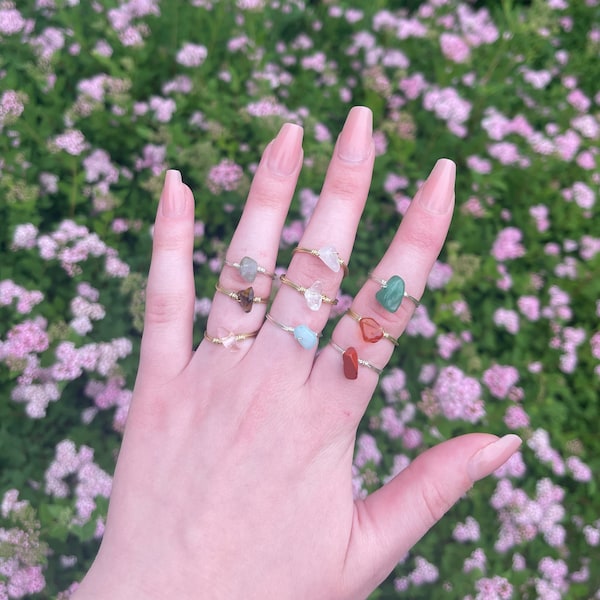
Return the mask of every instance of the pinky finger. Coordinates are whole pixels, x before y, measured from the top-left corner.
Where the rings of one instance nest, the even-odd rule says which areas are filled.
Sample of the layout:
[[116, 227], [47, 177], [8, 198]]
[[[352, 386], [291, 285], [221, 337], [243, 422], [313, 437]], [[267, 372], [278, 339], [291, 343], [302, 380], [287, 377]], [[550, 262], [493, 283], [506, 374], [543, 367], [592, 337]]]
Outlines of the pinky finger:
[[140, 360], [140, 373], [155, 380], [168, 381], [182, 371], [188, 363], [192, 354], [193, 319], [195, 296], [192, 256], [194, 235], [194, 201], [192, 192], [182, 181], [180, 171], [167, 171], [155, 222], [152, 256], [146, 293], [146, 308]]

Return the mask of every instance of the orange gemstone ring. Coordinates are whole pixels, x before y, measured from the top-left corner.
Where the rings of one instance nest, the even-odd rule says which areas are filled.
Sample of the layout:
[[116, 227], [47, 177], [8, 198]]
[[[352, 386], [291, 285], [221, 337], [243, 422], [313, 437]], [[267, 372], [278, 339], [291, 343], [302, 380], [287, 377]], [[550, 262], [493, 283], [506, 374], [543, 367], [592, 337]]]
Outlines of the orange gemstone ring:
[[384, 338], [388, 340], [397, 347], [399, 343], [398, 339], [394, 337], [383, 329], [383, 328], [374, 318], [368, 317], [362, 317], [351, 309], [348, 309], [345, 314], [354, 320], [358, 322], [364, 342], [375, 343]]

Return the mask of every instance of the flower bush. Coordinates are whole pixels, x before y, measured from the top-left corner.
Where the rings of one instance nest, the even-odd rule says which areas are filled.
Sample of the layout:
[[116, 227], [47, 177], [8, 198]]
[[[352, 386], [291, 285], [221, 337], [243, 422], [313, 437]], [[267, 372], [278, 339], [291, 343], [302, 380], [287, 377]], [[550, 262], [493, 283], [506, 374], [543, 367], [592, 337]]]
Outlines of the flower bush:
[[355, 495], [365, 495], [406, 467], [420, 451], [441, 440], [469, 431], [516, 432], [525, 440], [521, 450], [489, 479], [479, 483], [401, 562], [371, 598], [574, 598], [600, 597], [600, 503], [598, 499], [600, 352], [600, 253], [598, 194], [600, 179], [600, 3], [596, 0], [535, 0], [525, 6], [491, 2], [486, 6], [452, 0], [430, 0], [422, 3], [283, 0], [128, 0], [27, 0], [16, 2], [0, 1], [0, 311], [0, 598], [67, 598], [91, 562], [102, 534], [113, 470], [135, 374], [154, 211], [165, 167], [179, 168], [197, 196], [195, 265], [197, 274], [196, 343], [200, 339], [216, 281], [259, 154], [286, 119], [305, 126], [305, 166], [281, 243], [280, 264], [285, 265], [313, 209], [336, 135], [351, 104], [365, 104], [373, 109], [377, 158], [372, 188], [339, 304], [345, 307], [389, 242], [413, 194], [439, 155], [458, 162], [457, 208], [449, 240], [429, 279], [427, 292], [381, 381], [358, 433], [354, 470]]

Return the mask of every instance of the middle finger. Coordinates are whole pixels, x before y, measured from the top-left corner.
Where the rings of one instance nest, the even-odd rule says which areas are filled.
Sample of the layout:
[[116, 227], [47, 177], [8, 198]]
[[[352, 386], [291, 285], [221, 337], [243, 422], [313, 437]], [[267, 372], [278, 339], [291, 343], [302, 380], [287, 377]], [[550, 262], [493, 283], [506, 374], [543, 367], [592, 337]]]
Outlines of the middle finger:
[[357, 228], [368, 193], [371, 180], [374, 158], [374, 147], [372, 135], [372, 113], [367, 107], [354, 107], [350, 111], [338, 140], [327, 173], [318, 203], [290, 263], [286, 276], [286, 284], [281, 286], [272, 304], [268, 317], [254, 345], [256, 351], [278, 349], [278, 364], [299, 381], [305, 381], [310, 372], [318, 344], [318, 337], [326, 323], [349, 259]]

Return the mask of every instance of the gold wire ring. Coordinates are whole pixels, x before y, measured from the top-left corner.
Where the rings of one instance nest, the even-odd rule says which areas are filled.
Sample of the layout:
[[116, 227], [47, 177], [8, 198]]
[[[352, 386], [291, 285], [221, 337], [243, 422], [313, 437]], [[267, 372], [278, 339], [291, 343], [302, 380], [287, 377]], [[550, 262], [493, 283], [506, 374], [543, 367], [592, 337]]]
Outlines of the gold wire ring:
[[[409, 294], [405, 291], [405, 285], [404, 281], [400, 276], [394, 275], [388, 280], [383, 279], [376, 276], [371, 272], [368, 277], [373, 281], [377, 283], [381, 286], [382, 290], [386, 290], [388, 288], [388, 284], [393, 280], [399, 284], [401, 284], [403, 289], [402, 296], [410, 300], [415, 306], [417, 308], [420, 306], [421, 302], [413, 296]], [[387, 308], [384, 303], [384, 307]], [[395, 312], [393, 309], [391, 312]]]
[[250, 312], [254, 304], [266, 304], [268, 300], [254, 295], [254, 290], [251, 286], [243, 290], [235, 291], [222, 288], [218, 282], [214, 288], [219, 292], [238, 302], [246, 313]]
[[256, 261], [252, 258], [245, 255], [239, 262], [230, 261], [226, 259], [224, 261], [225, 265], [238, 269], [243, 279], [251, 283], [255, 280], [257, 274], [262, 274], [272, 279], [276, 279], [276, 274], [271, 272], [267, 271], [265, 267], [258, 265]]
[[306, 325], [302, 324], [294, 327], [283, 324], [272, 317], [270, 313], [267, 312], [266, 319], [284, 331], [291, 333], [299, 344], [305, 349], [309, 350], [315, 347], [317, 344], [318, 339], [322, 334], [314, 331]]
[[[356, 354], [356, 350], [352, 347], [345, 349], [340, 346], [331, 339], [330, 345], [335, 349], [342, 354], [344, 365], [344, 374], [349, 379], [357, 379], [357, 371], [356, 366], [359, 365], [363, 366], [375, 372], [379, 377], [384, 369], [377, 367], [370, 362], [366, 360], [358, 358]], [[352, 361], [350, 358], [350, 351], [353, 351], [355, 363], [353, 366]]]
[[[348, 309], [345, 314], [354, 320], [359, 324], [364, 342], [374, 343], [383, 338], [387, 339], [395, 346], [399, 346], [399, 341], [386, 331], [383, 328], [373, 317], [362, 317], [351, 309]], [[368, 335], [368, 329], [369, 327], [372, 334]], [[372, 335], [374, 331], [376, 335]]]
[[298, 246], [292, 252], [292, 254], [301, 253], [309, 254], [318, 258], [334, 272], [338, 272], [341, 266], [344, 276], [348, 276], [348, 267], [346, 263], [339, 255], [335, 248], [331, 246], [318, 249], [311, 249]]
[[320, 282], [316, 281], [311, 287], [307, 288], [291, 281], [286, 274], [281, 274], [280, 279], [281, 283], [285, 284], [300, 293], [304, 295], [308, 305], [311, 310], [319, 310], [321, 303], [324, 303], [332, 305], [338, 305], [338, 298], [333, 299], [321, 293], [320, 288]]
[[221, 345], [227, 348], [233, 348], [237, 342], [243, 341], [257, 336], [260, 330], [256, 330], [256, 331], [244, 333], [235, 333], [231, 332], [225, 336], [221, 337], [217, 337], [209, 335], [207, 331], [204, 332], [204, 338], [208, 341], [214, 344]]

